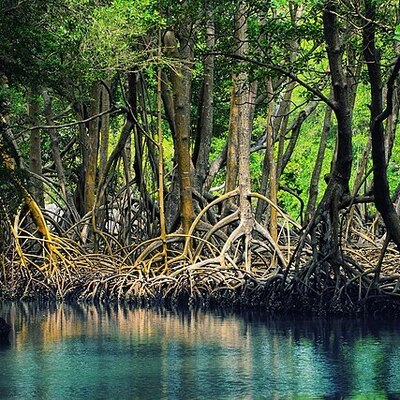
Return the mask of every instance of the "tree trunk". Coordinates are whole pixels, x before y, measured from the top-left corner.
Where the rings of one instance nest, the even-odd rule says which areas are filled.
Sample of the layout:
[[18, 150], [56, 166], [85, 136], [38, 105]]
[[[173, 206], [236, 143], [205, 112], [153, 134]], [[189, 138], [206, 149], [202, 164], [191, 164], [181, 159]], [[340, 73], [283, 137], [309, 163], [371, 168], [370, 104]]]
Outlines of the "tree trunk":
[[[400, 87], [398, 83], [396, 79], [395, 87], [393, 95], [393, 112], [388, 118], [385, 129], [385, 151], [387, 163], [390, 160], [392, 153], [394, 142], [395, 135], [398, 125], [399, 118], [400, 98]], [[398, 55], [400, 52], [400, 48], [397, 53]]]
[[[239, 131], [239, 101], [242, 89], [238, 83], [239, 76], [233, 73], [232, 80], [232, 88], [230, 106], [230, 112], [229, 125], [227, 149], [226, 170], [225, 187], [223, 192], [227, 193], [235, 189], [237, 180], [239, 164], [238, 166]], [[232, 200], [230, 199], [223, 204], [222, 216], [226, 216], [231, 208]]]
[[310, 182], [309, 195], [307, 206], [305, 214], [305, 225], [311, 220], [314, 213], [318, 194], [318, 186], [319, 182], [327, 143], [327, 139], [329, 134], [331, 124], [332, 110], [328, 105], [326, 108], [319, 146], [317, 156], [314, 167], [312, 175]]
[[[278, 112], [274, 122], [275, 131], [274, 136], [279, 139], [278, 146], [278, 151], [276, 165], [276, 172], [277, 192], [279, 189], [280, 181], [280, 177], [283, 169], [282, 168], [287, 127], [289, 119], [289, 111], [290, 113], [292, 95], [295, 88], [295, 82], [288, 80], [284, 87], [283, 98], [279, 106]], [[303, 13], [303, 6], [300, 2], [299, 4], [288, 2], [292, 26], [296, 26]], [[290, 40], [288, 44], [290, 49], [289, 60], [290, 65], [292, 65], [296, 62], [300, 45], [301, 37], [295, 37]]]
[[[101, 117], [100, 126], [99, 156], [99, 179], [103, 176], [107, 162], [108, 157], [109, 141], [110, 119], [109, 113], [106, 113]], [[101, 87], [101, 110], [104, 111], [108, 110], [110, 107], [110, 95], [108, 91], [105, 87]], [[107, 85], [110, 86], [110, 82], [106, 82]]]
[[[44, 189], [43, 182], [40, 178], [42, 177], [42, 168], [41, 145], [40, 129], [32, 129], [30, 134], [29, 143], [30, 141], [29, 164], [29, 169], [34, 175], [30, 177], [30, 191], [33, 197], [39, 206], [43, 208], [45, 203], [44, 200]], [[39, 104], [35, 93], [31, 93], [29, 96], [28, 112], [31, 124], [35, 126], [39, 125]]]
[[[78, 127], [79, 131], [79, 138], [78, 142], [80, 146], [81, 160], [81, 164], [79, 169], [78, 182], [74, 195], [75, 201], [76, 206], [80, 215], [81, 216], [85, 215], [85, 177], [87, 169], [88, 161], [88, 148], [87, 125], [81, 122]], [[80, 102], [73, 105], [78, 121], [81, 121], [88, 117], [87, 108], [85, 104]]]
[[375, 202], [377, 209], [381, 214], [385, 224], [388, 233], [399, 248], [400, 246], [400, 221], [393, 204], [390, 195], [390, 190], [387, 175], [387, 162], [386, 158], [384, 128], [383, 121], [392, 114], [393, 95], [395, 80], [399, 72], [400, 66], [400, 56], [397, 60], [393, 71], [388, 83], [388, 92], [387, 96], [388, 102], [385, 112], [383, 112], [382, 78], [379, 52], [375, 45], [375, 20], [376, 6], [374, 2], [370, 0], [365, 0], [365, 12], [366, 16], [370, 22], [364, 25], [363, 33], [364, 45], [364, 56], [367, 64], [371, 93], [371, 127], [372, 149], [374, 192]]
[[[254, 227], [254, 220], [250, 195], [251, 191], [250, 160], [250, 143], [252, 127], [253, 105], [255, 100], [257, 84], [249, 82], [249, 76], [242, 60], [238, 66], [240, 72], [234, 76], [234, 88], [232, 92], [232, 105], [235, 111], [231, 114], [232, 118], [233, 126], [229, 133], [230, 135], [229, 140], [233, 139], [237, 144], [236, 152], [237, 156], [237, 173], [239, 193], [239, 208], [240, 222], [238, 227], [233, 231], [224, 245], [223, 252], [235, 241], [243, 237], [244, 247], [243, 253], [245, 270], [250, 270], [251, 266], [251, 251], [252, 231]], [[247, 18], [248, 9], [242, 0], [238, 0], [237, 3], [235, 36], [237, 47], [236, 54], [243, 56], [247, 56], [249, 43], [248, 45]], [[225, 189], [229, 189], [228, 184]]]
[[[206, 56], [204, 63], [204, 74], [199, 105], [197, 129], [194, 153], [195, 176], [194, 181], [196, 189], [203, 194], [203, 187], [207, 173], [213, 126], [214, 73], [214, 60], [215, 56], [213, 54]], [[206, 5], [207, 9], [206, 44], [207, 52], [212, 52], [215, 45], [215, 30], [213, 12], [213, 1], [207, 1]]]
[[[227, 154], [226, 169], [225, 194], [236, 188], [238, 178], [244, 177], [244, 182], [239, 181], [239, 188], [244, 191], [247, 184], [245, 170], [239, 173], [240, 167], [245, 168], [243, 159], [248, 156], [248, 163], [250, 163], [250, 137], [248, 138], [249, 144], [243, 135], [251, 133], [251, 108], [252, 89], [249, 84], [247, 71], [243, 67], [243, 62], [239, 62], [237, 68], [239, 72], [235, 71], [232, 75], [232, 88], [230, 106], [230, 111]], [[236, 44], [236, 55], [240, 57], [246, 57], [249, 49], [247, 26], [247, 11], [246, 6], [242, 0], [237, 0], [237, 5], [235, 29], [234, 35]], [[230, 212], [232, 202], [229, 200], [223, 204], [222, 215], [225, 216]], [[240, 208], [243, 208], [244, 195], [239, 195]], [[248, 155], [244, 155], [244, 149], [246, 149], [248, 144]], [[248, 191], [251, 190], [249, 185]], [[246, 117], [249, 121], [245, 121]]]
[[[400, 86], [397, 78], [394, 83], [393, 92], [393, 107], [391, 115], [388, 117], [385, 129], [385, 151], [387, 164], [391, 158], [394, 143], [395, 135], [398, 124], [399, 119], [400, 99]], [[393, 48], [395, 54], [400, 54], [400, 41], [395, 41]], [[398, 18], [400, 18], [400, 14]]]
[[[354, 179], [352, 194], [353, 198], [355, 198], [360, 188], [363, 181], [365, 175], [370, 153], [371, 153], [371, 139], [369, 139], [365, 147], [358, 163], [356, 175]], [[351, 235], [352, 231], [353, 219], [356, 207], [353, 204], [348, 212], [346, 223], [346, 232], [345, 237], [347, 242], [351, 242]]]
[[[150, 119], [148, 114], [147, 99], [148, 94], [147, 91], [145, 77], [143, 73], [139, 73], [138, 95], [139, 109], [140, 113], [142, 128], [147, 132], [153, 132], [157, 129], [154, 125], [154, 122]], [[152, 190], [156, 190], [159, 184], [158, 180], [159, 176], [159, 159], [157, 147], [151, 138], [147, 134], [144, 139], [148, 149], [148, 154], [151, 168], [155, 178], [155, 180], [152, 185]]]
[[[61, 192], [65, 202], [67, 200], [67, 186], [66, 179], [59, 149], [58, 137], [55, 128], [49, 128], [48, 131], [50, 137], [51, 143], [51, 149], [57, 175], [61, 189]], [[46, 89], [44, 89], [42, 93], [43, 100], [44, 104], [44, 112], [47, 124], [53, 126], [54, 126], [53, 112], [52, 109], [51, 100]]]
[[211, 188], [215, 175], [219, 172], [223, 165], [226, 161], [227, 157], [228, 145], [227, 143], [224, 148], [217, 157], [210, 165], [206, 178], [204, 182], [204, 192], [208, 192]]
[[324, 36], [327, 50], [333, 90], [333, 108], [337, 121], [337, 154], [328, 184], [323, 197], [310, 224], [313, 246], [313, 269], [324, 270], [326, 279], [330, 279], [329, 267], [332, 267], [336, 282], [336, 287], [338, 290], [340, 279], [340, 266], [344, 263], [339, 244], [339, 223], [339, 209], [342, 198], [349, 193], [349, 182], [352, 165], [352, 124], [351, 111], [349, 103], [349, 90], [343, 66], [343, 48], [338, 23], [337, 0], [327, 0], [323, 12]]
[[[284, 151], [281, 147], [278, 156], [278, 161], [276, 167], [276, 181], [279, 185], [279, 179], [287, 165], [294, 150], [300, 133], [301, 126], [308, 116], [318, 107], [318, 101], [310, 101], [306, 107], [301, 111], [296, 119], [292, 123], [289, 128], [286, 128], [286, 123], [281, 124], [280, 137], [280, 141], [287, 136], [289, 132], [292, 132], [289, 142]], [[260, 194], [266, 195], [268, 191], [268, 181], [270, 173], [270, 169], [268, 161], [268, 157], [264, 157], [264, 162], [260, 188]], [[256, 215], [256, 220], [261, 221], [265, 208], [265, 202], [259, 200], [257, 204]], [[266, 145], [267, 148], [271, 145]]]
[[191, 74], [190, 65], [184, 64], [192, 61], [193, 57], [192, 41], [190, 37], [190, 27], [186, 27], [182, 33], [183, 38], [185, 39], [181, 40], [179, 48], [174, 32], [170, 30], [166, 32], [164, 38], [167, 55], [180, 59], [180, 63], [176, 67], [171, 73], [171, 79], [174, 97], [175, 128], [176, 130], [174, 137], [177, 154], [178, 174], [179, 178], [181, 223], [183, 232], [187, 233], [194, 218], [192, 191], [191, 162], [189, 142], [190, 140], [190, 104], [191, 82]]
[[[173, 231], [177, 225], [180, 213], [180, 203], [179, 178], [174, 168], [172, 172], [171, 181], [171, 187], [166, 197], [165, 217], [166, 221], [166, 228], [167, 232]], [[164, 110], [166, 115], [169, 127], [174, 139], [176, 137], [175, 114], [174, 98], [167, 74], [163, 72], [161, 74], [161, 93]], [[176, 140], [174, 140], [174, 166], [176, 163], [177, 153]]]
[[[266, 129], [266, 138], [265, 145], [266, 149], [264, 158], [262, 180], [260, 190], [261, 195], [266, 195], [269, 191], [269, 199], [275, 204], [277, 204], [277, 193], [278, 187], [276, 165], [274, 157], [274, 146], [275, 142], [274, 131], [274, 121], [273, 88], [271, 79], [268, 79], [267, 83], [268, 103], [268, 111], [267, 113], [268, 117]], [[269, 221], [268, 225], [272, 237], [276, 242], [277, 238], [277, 213], [275, 207], [269, 207]], [[256, 214], [256, 219], [261, 220], [265, 207], [264, 201], [259, 200], [257, 205]]]
[[[85, 173], [84, 200], [84, 206], [85, 214], [92, 211], [94, 205], [96, 200], [96, 184], [97, 170], [98, 154], [99, 132], [99, 118], [94, 118], [88, 123], [87, 142], [87, 167]], [[100, 107], [100, 84], [96, 82], [92, 84], [91, 98], [92, 96], [90, 107], [90, 115], [93, 116], [99, 113]]]
[[[57, 132], [55, 128], [49, 128], [48, 131], [50, 137], [51, 145], [51, 150], [55, 167], [56, 172], [59, 182], [63, 199], [67, 205], [69, 209], [73, 222], [77, 217], [77, 211], [75, 207], [72, 194], [69, 190], [67, 184], [67, 180], [65, 174], [64, 168], [62, 164], [62, 158], [60, 152], [58, 139]], [[42, 90], [42, 94], [44, 105], [44, 114], [48, 125], [55, 126], [53, 113], [52, 108], [51, 99], [46, 89]]]
[[304, 122], [318, 106], [319, 102], [314, 100], [309, 102], [305, 108], [301, 111], [296, 119], [287, 130], [284, 135], [285, 136], [290, 132], [292, 132], [289, 142], [286, 148], [282, 158], [281, 169], [279, 175], [283, 174], [286, 167], [294, 150], [300, 133], [301, 127]]
[[278, 137], [278, 151], [276, 165], [276, 181], [278, 185], [278, 191], [279, 189], [279, 185], [282, 168], [283, 161], [286, 136], [285, 136], [287, 129], [289, 119], [289, 115], [292, 95], [295, 85], [292, 81], [286, 85], [287, 87], [283, 95], [283, 98], [279, 107], [277, 118], [278, 118], [276, 126], [274, 137]]
[[326, 43], [332, 82], [335, 108], [334, 110], [337, 121], [338, 134], [337, 141], [337, 158], [333, 170], [333, 178], [339, 185], [342, 189], [344, 194], [349, 192], [348, 184], [350, 177], [352, 165], [352, 128], [351, 107], [349, 103], [349, 98], [350, 90], [348, 86], [346, 76], [343, 69], [342, 56], [342, 47], [337, 20], [336, 9], [336, 1], [328, 0], [324, 12], [324, 34]]

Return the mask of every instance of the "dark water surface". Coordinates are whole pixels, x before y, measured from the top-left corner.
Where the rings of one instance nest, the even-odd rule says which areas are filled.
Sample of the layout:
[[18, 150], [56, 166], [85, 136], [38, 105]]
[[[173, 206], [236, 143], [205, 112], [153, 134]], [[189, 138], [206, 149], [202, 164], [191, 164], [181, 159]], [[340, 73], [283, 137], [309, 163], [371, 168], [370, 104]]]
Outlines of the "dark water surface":
[[256, 314], [235, 314], [218, 312], [149, 310], [110, 307], [22, 304], [0, 304], [0, 313], [13, 327], [10, 343], [0, 346], [0, 399], [213, 399], [337, 399], [341, 398], [362, 399], [400, 399], [400, 324], [393, 319], [378, 320], [264, 317]]

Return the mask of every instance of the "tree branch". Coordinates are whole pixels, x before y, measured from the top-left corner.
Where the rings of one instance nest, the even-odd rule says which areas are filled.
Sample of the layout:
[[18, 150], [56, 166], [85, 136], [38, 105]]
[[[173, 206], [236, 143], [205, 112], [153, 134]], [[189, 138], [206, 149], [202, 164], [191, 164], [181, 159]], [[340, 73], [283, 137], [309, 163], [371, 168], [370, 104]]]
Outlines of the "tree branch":
[[398, 75], [400, 71], [400, 55], [399, 55], [394, 65], [394, 67], [390, 76], [387, 83], [387, 93], [386, 97], [387, 101], [386, 104], [386, 108], [381, 114], [376, 117], [375, 122], [375, 123], [379, 123], [382, 122], [390, 116], [393, 110], [393, 95], [395, 86], [395, 82]]
[[306, 89], [315, 96], [325, 103], [334, 110], [337, 108], [337, 104], [322, 93], [319, 89], [312, 86], [298, 77], [298, 75], [292, 72], [288, 71], [282, 67], [272, 64], [266, 63], [253, 59], [249, 57], [239, 55], [231, 53], [217, 52], [212, 52], [211, 55], [220, 55], [228, 57], [242, 61], [248, 62], [252, 64], [267, 68], [281, 73], [285, 76], [290, 78], [298, 83]]
[[59, 125], [39, 125], [24, 129], [21, 133], [37, 129], [57, 129], [69, 127], [77, 125], [84, 124], [102, 116], [109, 113], [112, 114], [118, 114], [123, 113], [127, 111], [125, 108], [121, 107], [117, 108], [114, 107], [95, 115], [83, 120], [67, 123]]

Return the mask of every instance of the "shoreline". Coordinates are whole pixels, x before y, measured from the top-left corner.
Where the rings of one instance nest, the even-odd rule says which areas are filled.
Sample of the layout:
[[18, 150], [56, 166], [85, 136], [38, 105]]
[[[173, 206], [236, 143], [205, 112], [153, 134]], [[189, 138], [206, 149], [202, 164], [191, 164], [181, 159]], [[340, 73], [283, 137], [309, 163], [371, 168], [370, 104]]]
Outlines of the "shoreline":
[[[142, 307], [172, 307], [185, 308], [196, 307], [208, 310], [217, 308], [245, 310], [265, 312], [269, 314], [324, 316], [400, 315], [400, 300], [398, 296], [380, 292], [379, 290], [369, 291], [362, 289], [356, 284], [347, 284], [339, 297], [332, 286], [318, 294], [311, 290], [301, 292], [299, 284], [293, 276], [284, 283], [279, 275], [262, 280], [250, 272], [226, 270], [224, 274], [218, 270], [220, 281], [214, 281], [212, 286], [208, 283], [210, 290], [206, 290], [203, 282], [207, 275], [196, 275], [183, 272], [172, 280], [169, 275], [149, 276], [135, 276], [127, 273], [123, 276], [116, 274], [104, 274], [94, 277], [75, 276], [68, 274], [69, 278], [75, 278], [68, 282], [64, 279], [62, 289], [59, 281], [34, 274], [28, 278], [19, 277], [18, 284], [0, 282], [0, 301], [45, 302], [75, 304], [124, 304]], [[229, 279], [237, 278], [242, 274], [242, 282], [228, 288]]]

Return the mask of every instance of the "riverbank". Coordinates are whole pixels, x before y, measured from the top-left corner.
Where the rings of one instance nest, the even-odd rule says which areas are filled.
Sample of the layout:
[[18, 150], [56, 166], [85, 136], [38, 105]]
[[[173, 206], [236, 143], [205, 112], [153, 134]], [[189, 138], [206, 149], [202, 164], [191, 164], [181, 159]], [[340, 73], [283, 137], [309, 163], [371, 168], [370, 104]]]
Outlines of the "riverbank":
[[[393, 247], [379, 247], [373, 243], [364, 247], [344, 246], [340, 250], [341, 259], [317, 258], [310, 242], [300, 240], [289, 232], [275, 248], [261, 242], [258, 237], [251, 242], [251, 247], [242, 241], [223, 241], [224, 236], [202, 231], [200, 227], [189, 236], [177, 232], [164, 238], [158, 237], [144, 241], [138, 245], [124, 246], [102, 234], [97, 242], [87, 243], [85, 248], [75, 240], [50, 234], [48, 241], [22, 230], [20, 235], [16, 237], [14, 245], [3, 251], [3, 262], [0, 274], [0, 300], [7, 300], [112, 303], [129, 303], [143, 305], [177, 305], [181, 306], [259, 308], [269, 312], [286, 313], [310, 313], [320, 315], [337, 315], [371, 313], [400, 313], [400, 252]], [[298, 251], [300, 242], [302, 251]]]
[[[164, 305], [172, 306], [229, 307], [237, 307], [243, 309], [257, 308], [273, 313], [309, 313], [319, 315], [340, 315], [370, 313], [400, 313], [400, 297], [397, 293], [398, 279], [395, 275], [382, 276], [378, 285], [374, 283], [374, 272], [361, 274], [359, 279], [349, 279], [344, 273], [339, 284], [332, 278], [322, 280], [323, 274], [309, 278], [306, 284], [300, 277], [307, 275], [304, 268], [301, 275], [294, 270], [269, 272], [263, 268], [250, 271], [239, 269], [212, 267], [193, 268], [193, 266], [183, 266], [156, 273], [151, 271], [147, 273], [137, 268], [120, 267], [117, 259], [105, 256], [86, 256], [91, 261], [92, 269], [83, 263], [76, 263], [75, 269], [60, 269], [50, 273], [46, 270], [28, 270], [24, 268], [13, 268], [0, 283], [0, 300], [49, 301], [72, 303], [80, 302], [97, 303], [124, 303], [153, 306]], [[95, 269], [96, 259], [99, 263]]]

